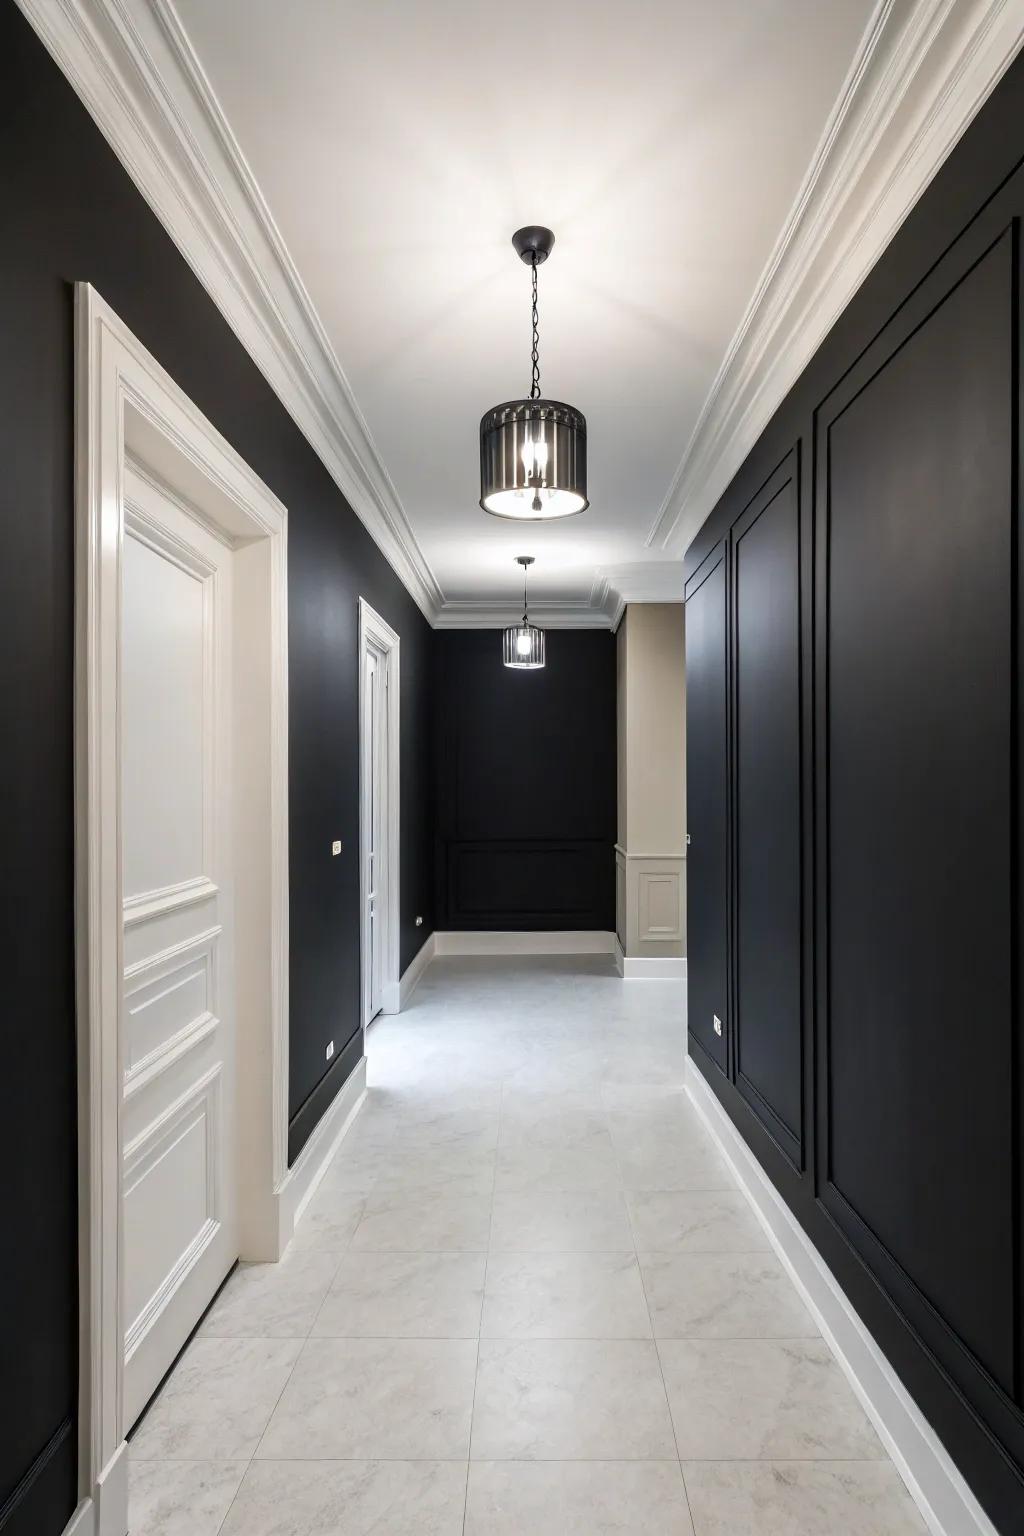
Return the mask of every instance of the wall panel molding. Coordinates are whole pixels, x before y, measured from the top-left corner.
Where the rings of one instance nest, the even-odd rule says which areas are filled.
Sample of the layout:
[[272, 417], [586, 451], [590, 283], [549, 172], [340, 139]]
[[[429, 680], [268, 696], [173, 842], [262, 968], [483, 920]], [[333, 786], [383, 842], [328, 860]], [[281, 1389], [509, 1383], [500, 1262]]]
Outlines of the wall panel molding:
[[[785, 398], [686, 554], [688, 613], [716, 569], [730, 568], [728, 624], [718, 612], [705, 650], [688, 645], [689, 749], [695, 740], [694, 699], [719, 694], [723, 626], [734, 702], [731, 732], [709, 708], [701, 718], [706, 761], [688, 764], [690, 911], [690, 1079], [711, 1089], [705, 1106], [757, 1177], [814, 1272], [826, 1265], [836, 1283], [818, 1298], [893, 1411], [888, 1426], [934, 1532], [1024, 1534], [1024, 1057], [1021, 1053], [1024, 680], [1021, 411], [1024, 370], [1024, 61], [1017, 61]], [[749, 816], [755, 866], [734, 848], [729, 889], [715, 922], [724, 932], [732, 999], [724, 1057], [705, 1025], [721, 987], [719, 948], [698, 942], [697, 915], [715, 877], [698, 886], [695, 856], [715, 784], [726, 778], [730, 826]], [[774, 829], [785, 844], [789, 912], [797, 849], [803, 893], [801, 920], [776, 933], [774, 878], [758, 881], [778, 865]], [[794, 582], [792, 529], [778, 497], [764, 506], [787, 462], [800, 499], [799, 578]], [[801, 1042], [795, 1051], [794, 965], [779, 988], [781, 951], [799, 953]], [[773, 740], [774, 682], [786, 677], [786, 755]], [[776, 1117], [793, 1129], [800, 1090], [803, 1157], [787, 1146]], [[754, 965], [742, 952], [743, 923], [764, 929]], [[784, 819], [767, 789], [772, 774], [789, 786]], [[798, 622], [801, 697], [793, 702], [793, 629]], [[791, 810], [796, 762], [803, 782], [799, 815]], [[749, 693], [741, 703], [745, 647]]]

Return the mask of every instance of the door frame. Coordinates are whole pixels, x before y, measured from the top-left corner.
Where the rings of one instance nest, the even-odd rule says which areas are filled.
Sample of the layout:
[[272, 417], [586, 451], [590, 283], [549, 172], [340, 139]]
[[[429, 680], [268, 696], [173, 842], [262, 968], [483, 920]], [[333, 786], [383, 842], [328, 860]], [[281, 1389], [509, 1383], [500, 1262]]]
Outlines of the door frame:
[[[237, 716], [245, 718], [246, 752], [234, 751], [233, 803], [236, 984], [236, 1155], [239, 1243], [244, 1257], [277, 1258], [280, 1253], [282, 1192], [288, 1182], [288, 712], [287, 511], [88, 284], [75, 285], [76, 455], [75, 530], [75, 926], [79, 1152], [79, 1281], [80, 1285], [79, 1508], [73, 1527], [105, 1536], [123, 1536], [127, 1526], [127, 1462], [123, 1418], [123, 1199], [122, 1195], [123, 943], [118, 709], [125, 460], [138, 456], [184, 509], [228, 538], [235, 551], [236, 606], [244, 612], [245, 633], [258, 641], [243, 673], [236, 673]], [[160, 896], [187, 900], [188, 891]]]
[[366, 762], [364, 747], [366, 726], [365, 661], [372, 652], [387, 670], [387, 760], [385, 773], [386, 801], [384, 818], [384, 865], [382, 1013], [396, 1013], [400, 1007], [400, 635], [360, 596], [358, 664], [359, 668], [360, 902], [360, 973], [361, 1013], [364, 1029], [369, 1021], [369, 931], [367, 919], [368, 888], [366, 874], [368, 848]]

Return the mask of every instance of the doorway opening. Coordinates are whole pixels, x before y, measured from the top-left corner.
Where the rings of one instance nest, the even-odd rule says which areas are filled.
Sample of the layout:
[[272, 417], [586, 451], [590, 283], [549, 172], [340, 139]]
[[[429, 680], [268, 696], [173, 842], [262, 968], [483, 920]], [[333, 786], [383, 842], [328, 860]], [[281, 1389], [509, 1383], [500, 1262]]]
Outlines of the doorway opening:
[[359, 600], [359, 628], [361, 960], [363, 1023], [366, 1028], [379, 1013], [397, 1012], [400, 1004], [399, 933], [400, 846], [400, 637], [363, 598]]

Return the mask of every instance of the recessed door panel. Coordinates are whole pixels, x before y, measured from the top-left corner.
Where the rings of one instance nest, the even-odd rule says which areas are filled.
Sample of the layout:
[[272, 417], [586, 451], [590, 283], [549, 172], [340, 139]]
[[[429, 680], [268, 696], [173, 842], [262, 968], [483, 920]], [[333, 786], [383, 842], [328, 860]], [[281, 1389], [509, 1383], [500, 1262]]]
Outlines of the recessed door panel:
[[127, 474], [122, 596], [120, 745], [124, 921], [124, 964], [121, 1028], [124, 1068], [122, 1119], [123, 1152], [124, 1426], [129, 1429], [175, 1358], [237, 1255], [233, 1129], [234, 1038], [231, 907], [230, 764], [232, 552], [145, 475], [131, 469]]
[[694, 577], [686, 600], [687, 730], [687, 772], [688, 1034], [725, 1072], [727, 1064], [728, 978], [728, 711], [726, 558], [724, 548], [711, 557], [711, 569]]

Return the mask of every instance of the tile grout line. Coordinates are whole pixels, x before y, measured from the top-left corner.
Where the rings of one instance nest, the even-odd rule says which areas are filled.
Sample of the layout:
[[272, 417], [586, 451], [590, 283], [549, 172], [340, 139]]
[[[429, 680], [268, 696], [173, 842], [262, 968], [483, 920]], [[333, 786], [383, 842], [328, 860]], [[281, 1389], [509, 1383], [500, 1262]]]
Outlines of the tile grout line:
[[483, 1314], [486, 1301], [487, 1279], [493, 1229], [493, 1215], [497, 1178], [499, 1151], [501, 1144], [501, 1126], [504, 1097], [504, 1078], [502, 1081], [498, 1100], [497, 1123], [497, 1133], [488, 1223], [487, 1246], [484, 1257], [484, 1268], [477, 1336], [477, 1349], [470, 1409], [470, 1431], [467, 1449], [466, 1476], [462, 1529], [462, 1536], [466, 1536], [466, 1525], [468, 1518], [469, 1485], [473, 1459], [472, 1454], [477, 1388], [479, 1377]]
[[636, 1244], [636, 1232], [630, 1200], [628, 1196], [624, 1196], [628, 1219], [634, 1242], [634, 1251], [642, 1288], [647, 1308], [655, 1357], [657, 1363], [676, 1452], [676, 1460], [690, 1524], [691, 1532], [696, 1533], [696, 1528], [690, 1498], [682, 1463], [675, 1420], [655, 1330], [654, 1318], [638, 1250]]

